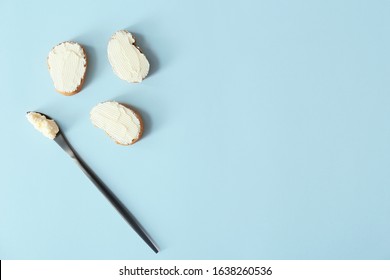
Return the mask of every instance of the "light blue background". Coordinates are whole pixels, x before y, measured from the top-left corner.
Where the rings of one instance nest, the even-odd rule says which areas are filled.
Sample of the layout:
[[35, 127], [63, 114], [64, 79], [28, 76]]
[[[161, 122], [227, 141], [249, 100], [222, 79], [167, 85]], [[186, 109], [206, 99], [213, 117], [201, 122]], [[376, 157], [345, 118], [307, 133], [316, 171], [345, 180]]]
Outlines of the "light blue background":
[[[194, 1], [26, 1], [0, 0], [0, 60], [1, 98], [0, 259], [390, 259], [390, 1]], [[156, 256], [131, 229], [65, 153], [57, 145], [34, 130], [24, 117], [27, 110], [42, 111], [56, 119], [72, 144], [84, 159], [139, 219], [163, 250]], [[86, 46], [90, 64], [83, 92], [71, 97], [65, 97], [55, 92], [46, 67], [46, 55], [55, 44], [67, 40], [74, 40]], [[116, 145], [89, 121], [89, 112], [94, 105], [108, 99], [134, 105], [145, 118], [146, 132], [141, 141], [130, 147]], [[106, 48], [110, 35], [121, 28], [136, 33], [139, 44], [151, 61], [151, 75], [141, 84], [127, 84], [113, 74], [106, 55]]]

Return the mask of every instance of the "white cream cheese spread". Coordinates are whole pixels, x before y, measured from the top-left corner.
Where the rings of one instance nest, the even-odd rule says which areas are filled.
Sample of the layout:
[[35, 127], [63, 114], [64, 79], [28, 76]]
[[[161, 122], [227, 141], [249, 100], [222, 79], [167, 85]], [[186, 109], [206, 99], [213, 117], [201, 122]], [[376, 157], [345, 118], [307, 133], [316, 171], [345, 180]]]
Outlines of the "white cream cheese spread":
[[90, 114], [90, 118], [92, 122], [96, 127], [100, 128], [106, 132], [113, 140], [119, 144], [124, 145], [128, 145], [132, 144], [138, 140], [141, 136], [142, 132], [142, 121], [139, 116], [132, 110], [116, 102], [107, 102], [101, 103], [96, 106], [91, 110]]
[[116, 32], [111, 38], [108, 44], [108, 58], [113, 70], [120, 79], [135, 83], [141, 82], [148, 74], [150, 65], [144, 54], [140, 52], [140, 51], [135, 44], [135, 40], [132, 34], [125, 30], [121, 30]]
[[72, 42], [63, 42], [53, 48], [50, 52], [48, 56], [48, 64], [50, 75], [54, 83], [56, 90], [60, 92], [65, 94], [69, 94], [77, 92], [84, 78], [86, 70], [87, 64], [86, 54], [83, 49], [78, 43]]
[[36, 112], [30, 112], [26, 115], [28, 120], [34, 127], [34, 128], [41, 132], [43, 135], [51, 139], [54, 139], [59, 131], [59, 128], [55, 121], [53, 120], [48, 119], [43, 115]]

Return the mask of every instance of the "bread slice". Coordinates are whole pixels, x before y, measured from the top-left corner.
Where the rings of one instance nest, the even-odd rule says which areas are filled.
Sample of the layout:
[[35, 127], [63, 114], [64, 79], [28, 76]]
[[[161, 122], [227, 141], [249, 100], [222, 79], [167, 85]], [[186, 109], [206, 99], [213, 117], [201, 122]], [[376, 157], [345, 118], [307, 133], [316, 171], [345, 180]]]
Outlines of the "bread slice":
[[150, 67], [149, 63], [147, 59], [140, 49], [136, 44], [135, 37], [129, 32], [125, 30], [121, 30], [114, 33], [109, 42], [107, 50], [108, 54], [108, 58], [114, 72], [119, 78], [128, 82], [134, 83], [138, 83], [142, 81], [147, 75]]
[[47, 59], [48, 66], [50, 75], [53, 81], [56, 91], [67, 96], [73, 95], [79, 92], [82, 88], [85, 78], [87, 66], [87, 56], [83, 47], [79, 43], [66, 41], [55, 46], [50, 52]]
[[124, 105], [114, 101], [107, 101], [109, 102], [104, 102], [97, 105], [90, 111], [90, 119], [95, 126], [105, 131], [117, 144], [124, 145], [130, 145], [135, 143], [141, 138], [143, 131], [143, 122], [141, 116], [134, 110]]

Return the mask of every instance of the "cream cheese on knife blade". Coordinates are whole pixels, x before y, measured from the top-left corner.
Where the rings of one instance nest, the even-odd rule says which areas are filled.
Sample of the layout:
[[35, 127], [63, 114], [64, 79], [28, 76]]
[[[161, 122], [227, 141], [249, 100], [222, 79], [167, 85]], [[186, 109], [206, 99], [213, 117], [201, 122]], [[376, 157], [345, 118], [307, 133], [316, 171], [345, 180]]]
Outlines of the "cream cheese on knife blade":
[[30, 112], [26, 115], [28, 120], [34, 127], [34, 128], [41, 132], [43, 135], [53, 140], [56, 136], [59, 131], [59, 128], [55, 121], [47, 119], [45, 116], [39, 113], [35, 112]]

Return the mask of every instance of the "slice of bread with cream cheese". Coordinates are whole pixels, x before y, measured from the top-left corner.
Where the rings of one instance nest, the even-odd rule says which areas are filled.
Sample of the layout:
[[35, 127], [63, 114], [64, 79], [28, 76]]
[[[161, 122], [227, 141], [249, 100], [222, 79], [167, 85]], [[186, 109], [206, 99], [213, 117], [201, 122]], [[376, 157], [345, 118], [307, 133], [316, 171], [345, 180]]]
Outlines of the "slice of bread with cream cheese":
[[85, 79], [87, 64], [87, 56], [83, 47], [79, 44], [75, 42], [71, 42], [67, 41], [59, 44], [52, 49], [49, 54], [47, 60], [50, 75], [53, 81], [55, 89], [61, 94], [69, 96], [78, 93], [81, 89]]
[[91, 122], [97, 127], [106, 132], [117, 144], [124, 145], [131, 145], [138, 141], [142, 135], [143, 131], [143, 122], [141, 116], [135, 111], [120, 103], [113, 101], [107, 101], [109, 102], [104, 102], [97, 105], [91, 110], [90, 115]]
[[138, 83], [142, 81], [147, 75], [149, 71], [150, 66], [148, 61], [144, 54], [141, 52], [140, 48], [136, 45], [135, 38], [131, 33], [125, 30], [121, 30], [114, 33], [109, 42], [107, 50], [108, 54], [108, 58], [111, 65], [115, 74], [121, 79], [126, 81], [130, 83]]

